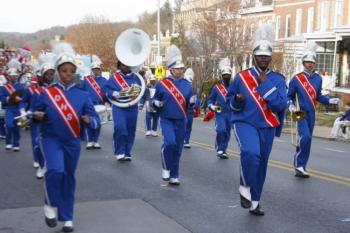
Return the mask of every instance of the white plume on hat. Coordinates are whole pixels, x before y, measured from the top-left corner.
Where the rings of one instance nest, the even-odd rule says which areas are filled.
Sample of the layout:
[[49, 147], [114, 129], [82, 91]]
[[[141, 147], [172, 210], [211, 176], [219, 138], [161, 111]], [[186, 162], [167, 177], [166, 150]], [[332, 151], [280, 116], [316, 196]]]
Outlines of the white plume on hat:
[[151, 78], [152, 74], [153, 75], [151, 70], [147, 70], [145, 73], [145, 77], [147, 80]]
[[51, 53], [44, 52], [39, 55], [40, 73], [40, 75], [44, 75], [45, 73], [46, 72], [51, 69], [52, 70], [56, 69], [55, 68], [54, 66], [55, 58], [55, 54]]
[[75, 56], [73, 47], [68, 43], [63, 42], [63, 43], [56, 44], [53, 48], [53, 52], [56, 56], [55, 67], [58, 68], [58, 66], [59, 66], [65, 63], [70, 63], [77, 67], [76, 63], [75, 62]]
[[184, 64], [183, 63], [181, 51], [179, 49], [176, 45], [171, 45], [169, 49], [168, 48], [167, 56], [168, 68], [184, 68]]
[[309, 41], [304, 49], [303, 55], [302, 57], [302, 61], [310, 61], [316, 63], [317, 60], [316, 53], [318, 46], [315, 41]]
[[255, 42], [253, 48], [253, 54], [256, 55], [261, 55], [272, 56], [272, 45], [275, 39], [275, 32], [274, 27], [272, 24], [264, 23], [258, 29], [255, 36]]
[[21, 64], [17, 59], [13, 58], [8, 62], [7, 66], [8, 68], [8, 74], [11, 76], [15, 76], [19, 75], [19, 73], [21, 70]]
[[227, 58], [222, 58], [219, 63], [219, 67], [221, 75], [226, 74], [232, 74], [232, 71], [230, 62], [229, 58], [225, 57]]
[[195, 75], [193, 70], [191, 69], [193, 68], [190, 68], [186, 69], [186, 70], [184, 74], [184, 78], [190, 82], [192, 83], [194, 79]]
[[98, 69], [102, 68], [101, 67], [102, 62], [101, 60], [97, 55], [93, 54], [92, 56], [91, 67], [90, 65], [91, 69], [99, 68]]

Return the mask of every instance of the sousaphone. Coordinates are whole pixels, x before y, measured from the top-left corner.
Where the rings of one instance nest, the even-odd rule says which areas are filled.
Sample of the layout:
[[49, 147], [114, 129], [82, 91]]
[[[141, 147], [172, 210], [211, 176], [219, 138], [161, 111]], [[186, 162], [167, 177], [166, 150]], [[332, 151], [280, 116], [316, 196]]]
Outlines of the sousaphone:
[[120, 34], [116, 41], [115, 46], [115, 52], [118, 60], [122, 63], [130, 67], [132, 71], [140, 80], [141, 86], [137, 85], [131, 85], [129, 88], [121, 90], [118, 98], [111, 98], [109, 99], [112, 104], [122, 108], [126, 108], [134, 105], [138, 103], [142, 97], [145, 91], [146, 86], [143, 77], [136, 71], [141, 67], [148, 57], [150, 52], [151, 45], [149, 36], [143, 31], [139, 29], [133, 28], [125, 31]]

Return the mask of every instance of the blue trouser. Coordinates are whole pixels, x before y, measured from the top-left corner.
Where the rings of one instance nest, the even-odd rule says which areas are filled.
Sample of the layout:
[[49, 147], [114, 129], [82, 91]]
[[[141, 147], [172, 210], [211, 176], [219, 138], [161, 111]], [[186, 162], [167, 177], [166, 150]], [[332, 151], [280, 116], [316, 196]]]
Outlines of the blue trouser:
[[17, 120], [13, 119], [16, 117], [20, 115], [20, 113], [18, 109], [5, 109], [5, 117], [6, 133], [6, 137], [5, 141], [6, 145], [11, 145], [15, 147], [17, 147], [19, 146], [20, 136], [20, 130], [18, 126], [17, 125]]
[[145, 122], [146, 120], [146, 127], [147, 131], [153, 130], [151, 131], [157, 131], [159, 118], [159, 113], [157, 112], [150, 112], [146, 111]]
[[41, 168], [43, 168], [45, 164], [43, 163], [45, 162], [44, 159], [40, 146], [40, 142], [41, 124], [37, 122], [32, 122], [31, 127], [31, 140], [32, 144], [33, 158], [34, 162], [40, 163], [39, 164]]
[[249, 124], [241, 122], [234, 122], [234, 128], [235, 134], [238, 144], [240, 148], [241, 175], [240, 180], [241, 185], [248, 186], [251, 188], [251, 193], [252, 201], [259, 201], [262, 193], [263, 187], [265, 181], [268, 163], [269, 156], [272, 148], [275, 132], [275, 128], [263, 128], [259, 129], [254, 127]]
[[113, 106], [114, 131], [113, 137], [114, 139], [114, 149], [115, 155], [121, 154], [125, 154], [127, 156], [131, 156], [131, 152], [133, 144], [134, 144], [136, 128], [137, 124], [138, 109], [133, 107], [131, 108], [121, 108]]
[[44, 186], [45, 184], [45, 203], [58, 209], [58, 221], [68, 221], [73, 220], [74, 202], [74, 196], [76, 184], [75, 177], [75, 172], [77, 167], [80, 154], [80, 139], [74, 139], [65, 141], [61, 141], [55, 138], [46, 136], [41, 138], [41, 145], [45, 160], [46, 169]]
[[228, 145], [230, 138], [231, 133], [230, 132], [231, 130], [230, 113], [217, 113], [216, 115], [216, 119], [215, 126], [217, 135], [216, 136], [215, 145], [216, 151], [223, 151], [225, 154], [228, 147]]
[[86, 125], [85, 128], [86, 126], [87, 138], [87, 142], [98, 142], [98, 141], [100, 134], [101, 129], [101, 125], [99, 125], [99, 127], [95, 129], [91, 128], [90, 125]]
[[192, 128], [193, 120], [194, 116], [193, 112], [192, 114], [188, 114], [186, 124], [185, 138], [184, 141], [185, 144], [189, 144]]
[[4, 136], [6, 136], [5, 123], [5, 118], [1, 117], [0, 118], [0, 136], [6, 137]]
[[186, 119], [173, 119], [161, 118], [160, 121], [163, 137], [162, 154], [161, 152], [162, 158], [162, 163], [163, 169], [170, 170], [170, 178], [179, 178], [179, 164], [182, 151], [184, 142]]
[[306, 112], [306, 119], [301, 121], [297, 122], [298, 126], [298, 130], [299, 138], [298, 145], [296, 148], [296, 152], [294, 158], [294, 166], [297, 167], [303, 167], [305, 170], [309, 158], [311, 147], [312, 137], [315, 121], [315, 112], [313, 111], [311, 112]]

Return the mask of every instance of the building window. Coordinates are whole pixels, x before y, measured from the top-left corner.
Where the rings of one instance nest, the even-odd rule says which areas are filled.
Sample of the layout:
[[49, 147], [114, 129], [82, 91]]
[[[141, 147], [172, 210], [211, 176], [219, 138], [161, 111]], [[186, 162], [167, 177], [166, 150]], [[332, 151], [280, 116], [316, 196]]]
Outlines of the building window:
[[314, 17], [314, 9], [315, 8], [311, 7], [309, 8], [308, 9], [307, 24], [307, 33], [312, 33], [313, 29]]
[[276, 32], [275, 39], [278, 40], [279, 39], [280, 27], [280, 18], [282, 18], [278, 15], [276, 18], [276, 25], [275, 23]]
[[343, 0], [336, 0], [335, 4], [334, 23], [334, 27], [337, 27], [342, 26], [343, 20]]
[[319, 46], [317, 50], [317, 62], [316, 71], [317, 69], [319, 73], [324, 76], [327, 75], [332, 75], [333, 70], [334, 50], [334, 42], [319, 42], [318, 44]]
[[296, 35], [300, 35], [301, 34], [301, 30], [302, 16], [302, 9], [298, 8], [300, 9], [297, 9], [296, 14], [296, 20], [295, 33]]
[[320, 26], [321, 31], [326, 31], [328, 29], [329, 13], [329, 1], [323, 1], [321, 6], [321, 10], [320, 17], [321, 15], [320, 21], [321, 25]]
[[288, 15], [286, 15], [286, 19], [285, 34], [285, 38], [290, 37], [291, 35], [291, 28], [290, 30], [291, 24], [291, 17], [288, 13]]

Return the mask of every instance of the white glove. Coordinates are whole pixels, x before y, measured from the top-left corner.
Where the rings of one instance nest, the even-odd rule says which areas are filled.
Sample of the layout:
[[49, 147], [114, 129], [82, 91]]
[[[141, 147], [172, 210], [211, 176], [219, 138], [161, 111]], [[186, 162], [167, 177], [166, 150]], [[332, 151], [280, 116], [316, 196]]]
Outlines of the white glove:
[[138, 107], [139, 110], [142, 110], [143, 109], [143, 105], [139, 104]]
[[190, 102], [190, 106], [191, 105], [195, 104], [197, 98], [194, 94], [190, 99], [189, 104]]
[[329, 99], [329, 104], [338, 104], [340, 100], [339, 98], [333, 98]]
[[215, 112], [216, 110], [216, 106], [212, 104], [211, 103], [208, 107], [211, 111]]
[[159, 108], [163, 107], [164, 102], [163, 104], [163, 102], [158, 100], [154, 100], [153, 102], [154, 106], [158, 107]]
[[289, 105], [289, 111], [292, 113], [297, 111], [295, 110], [297, 110], [295, 105], [292, 103]]
[[112, 95], [114, 98], [118, 98], [120, 95], [121, 94], [117, 91], [114, 91], [112, 94]]

